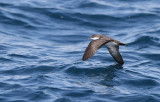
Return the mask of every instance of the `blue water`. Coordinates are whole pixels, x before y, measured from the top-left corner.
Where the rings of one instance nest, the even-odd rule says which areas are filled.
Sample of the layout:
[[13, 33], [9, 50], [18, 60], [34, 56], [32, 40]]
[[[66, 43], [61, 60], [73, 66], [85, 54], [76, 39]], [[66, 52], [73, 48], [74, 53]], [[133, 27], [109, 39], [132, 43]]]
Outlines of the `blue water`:
[[[159, 102], [160, 100], [160, 0], [78, 0], [10, 0], [0, 0], [0, 102]], [[99, 34], [106, 35], [129, 45], [127, 46], [121, 46], [120, 51], [125, 62], [125, 65], [118, 65], [110, 55], [107, 49], [104, 47], [98, 50], [94, 57], [84, 62], [82, 59], [83, 54], [90, 41], [87, 38], [94, 34]]]

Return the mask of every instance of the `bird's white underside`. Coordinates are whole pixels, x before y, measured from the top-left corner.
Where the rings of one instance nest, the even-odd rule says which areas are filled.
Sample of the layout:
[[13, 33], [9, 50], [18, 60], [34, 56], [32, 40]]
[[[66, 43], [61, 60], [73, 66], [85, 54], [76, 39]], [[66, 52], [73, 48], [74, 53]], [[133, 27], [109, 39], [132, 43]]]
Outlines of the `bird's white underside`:
[[97, 37], [95, 37], [90, 39], [95, 40], [100, 39]]

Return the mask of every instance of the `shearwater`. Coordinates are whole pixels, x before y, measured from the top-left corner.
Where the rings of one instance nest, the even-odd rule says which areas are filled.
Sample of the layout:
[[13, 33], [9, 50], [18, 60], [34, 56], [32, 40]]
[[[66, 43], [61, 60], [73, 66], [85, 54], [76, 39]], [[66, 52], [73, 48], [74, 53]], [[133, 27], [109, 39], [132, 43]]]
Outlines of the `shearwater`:
[[119, 41], [115, 40], [114, 39], [107, 36], [96, 34], [94, 35], [93, 35], [88, 39], [92, 39], [92, 41], [91, 41], [86, 49], [84, 54], [82, 60], [85, 61], [92, 57], [96, 52], [96, 51], [104, 45], [106, 45], [112, 57], [120, 64], [124, 64], [123, 58], [122, 57], [119, 51], [119, 46], [121, 45], [125, 46], [123, 45], [128, 45], [126, 44], [125, 44]]

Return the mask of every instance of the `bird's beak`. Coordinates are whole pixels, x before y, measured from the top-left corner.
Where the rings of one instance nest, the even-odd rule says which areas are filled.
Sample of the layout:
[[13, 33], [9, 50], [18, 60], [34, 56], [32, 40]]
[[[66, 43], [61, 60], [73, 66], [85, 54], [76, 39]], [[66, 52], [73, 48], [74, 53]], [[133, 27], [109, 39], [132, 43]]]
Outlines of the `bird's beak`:
[[91, 37], [87, 39], [93, 39]]

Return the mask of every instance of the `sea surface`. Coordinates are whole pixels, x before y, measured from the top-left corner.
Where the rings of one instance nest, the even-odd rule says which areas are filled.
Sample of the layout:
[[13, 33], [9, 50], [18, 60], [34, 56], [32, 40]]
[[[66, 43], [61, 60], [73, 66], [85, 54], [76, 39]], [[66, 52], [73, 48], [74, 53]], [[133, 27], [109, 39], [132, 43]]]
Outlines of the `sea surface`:
[[[0, 102], [160, 102], [160, 0], [0, 0]], [[120, 51], [125, 62], [124, 65], [117, 64], [111, 56], [105, 46], [97, 51], [97, 52], [92, 58], [87, 61], [82, 61], [83, 54], [90, 41], [88, 38], [94, 34], [100, 34], [108, 36], [127, 44], [129, 46], [120, 46]]]

